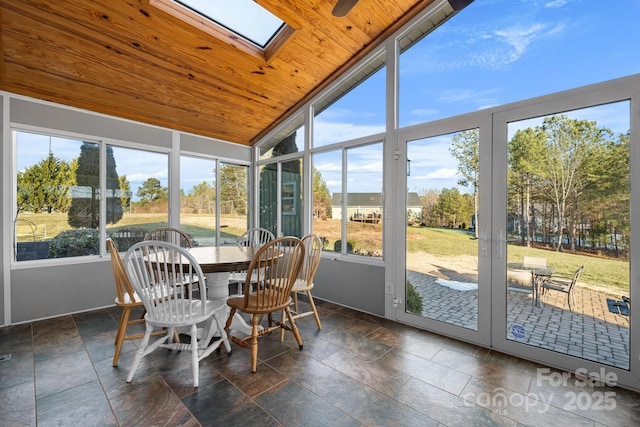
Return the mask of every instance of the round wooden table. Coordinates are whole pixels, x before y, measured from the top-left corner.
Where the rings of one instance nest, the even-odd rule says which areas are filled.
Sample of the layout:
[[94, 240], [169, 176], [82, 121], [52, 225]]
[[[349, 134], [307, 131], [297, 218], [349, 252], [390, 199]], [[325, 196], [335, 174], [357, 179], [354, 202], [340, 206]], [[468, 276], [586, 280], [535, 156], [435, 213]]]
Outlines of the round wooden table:
[[[207, 299], [221, 303], [219, 305], [226, 304], [229, 294], [228, 290], [230, 273], [234, 271], [247, 270], [254, 255], [258, 250], [258, 247], [246, 247], [234, 245], [227, 246], [203, 247], [194, 247], [187, 249], [201, 267], [206, 278], [207, 294]], [[231, 329], [238, 330], [247, 334], [251, 334], [251, 327], [237, 312], [231, 325]]]

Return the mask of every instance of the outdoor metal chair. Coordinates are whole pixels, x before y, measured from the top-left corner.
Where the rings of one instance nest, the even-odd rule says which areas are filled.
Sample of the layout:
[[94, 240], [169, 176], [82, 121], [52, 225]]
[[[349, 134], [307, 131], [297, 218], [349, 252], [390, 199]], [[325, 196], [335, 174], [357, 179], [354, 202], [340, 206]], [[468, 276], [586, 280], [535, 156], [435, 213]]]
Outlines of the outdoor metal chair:
[[545, 290], [551, 290], [567, 294], [567, 303], [570, 311], [572, 312], [575, 305], [574, 296], [574, 290], [579, 277], [584, 268], [582, 264], [572, 276], [553, 275], [547, 280], [542, 283], [541, 286], [544, 296]]

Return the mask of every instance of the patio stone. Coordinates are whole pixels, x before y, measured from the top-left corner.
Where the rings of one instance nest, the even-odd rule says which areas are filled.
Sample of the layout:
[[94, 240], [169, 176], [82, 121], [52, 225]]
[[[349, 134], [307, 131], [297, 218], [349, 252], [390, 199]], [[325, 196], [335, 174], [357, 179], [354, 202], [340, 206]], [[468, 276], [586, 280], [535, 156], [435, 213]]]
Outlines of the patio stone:
[[[569, 311], [565, 294], [549, 291], [542, 296], [543, 308], [532, 307], [531, 293], [507, 290], [507, 325], [519, 324], [525, 326], [526, 335], [522, 338], [516, 338], [508, 333], [508, 339], [625, 369], [629, 368], [629, 317], [611, 313], [607, 310], [606, 295], [578, 285], [575, 290], [576, 303], [573, 312]], [[439, 276], [412, 271], [407, 271], [407, 277], [419, 294], [423, 296], [423, 316], [470, 329], [477, 330], [477, 290], [459, 291], [437, 284], [435, 279], [469, 282], [469, 275], [458, 275], [453, 271], [447, 270], [446, 275], [438, 272]]]

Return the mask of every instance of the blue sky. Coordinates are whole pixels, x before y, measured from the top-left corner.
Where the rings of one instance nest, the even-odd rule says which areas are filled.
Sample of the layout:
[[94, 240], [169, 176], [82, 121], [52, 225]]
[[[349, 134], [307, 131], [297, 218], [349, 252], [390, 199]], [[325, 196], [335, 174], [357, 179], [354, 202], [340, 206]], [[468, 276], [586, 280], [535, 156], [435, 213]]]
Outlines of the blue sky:
[[[402, 127], [479, 110], [634, 74], [640, 73], [640, 27], [636, 22], [640, 14], [640, 0], [605, 2], [590, 0], [477, 0], [400, 56], [399, 122]], [[318, 118], [320, 123], [315, 126], [316, 138], [335, 143], [341, 134], [345, 140], [381, 131], [384, 127], [384, 75], [380, 73], [340, 100]], [[412, 155], [412, 174], [410, 191], [457, 186], [456, 163], [449, 155], [450, 136], [432, 138], [428, 150], [413, 150]], [[629, 125], [628, 103], [568, 114], [576, 118], [593, 120], [617, 132], [625, 132]], [[536, 126], [541, 120], [522, 123], [523, 127]], [[327, 174], [327, 183], [339, 182], [338, 178]], [[363, 185], [361, 191], [377, 191], [374, 187]], [[514, 134], [517, 126], [509, 126], [509, 133]], [[354, 174], [361, 166], [353, 165]], [[341, 191], [330, 185], [331, 191]], [[369, 168], [363, 163], [362, 170]]]
[[400, 60], [401, 76], [422, 84], [401, 85], [401, 126], [504, 104], [633, 74], [640, 72], [640, 26], [636, 23], [640, 13], [640, 0], [627, 0], [612, 2], [589, 0], [477, 0], [427, 37], [416, 50], [407, 52], [409, 57]]
[[[400, 59], [400, 123], [402, 127], [591, 84], [640, 72], [640, 25], [636, 22], [640, 16], [640, 0], [601, 1], [591, 0], [477, 0], [402, 55]], [[384, 131], [384, 72], [380, 72], [333, 105], [317, 118], [314, 129], [316, 139], [327, 143], [338, 142]], [[441, 150], [430, 150], [429, 155], [417, 155], [412, 160], [412, 180], [417, 181], [415, 190], [456, 185], [455, 163], [447, 158], [446, 141], [438, 140]], [[358, 179], [358, 171], [367, 172], [380, 167], [379, 162], [368, 162], [369, 156], [361, 156], [362, 162], [352, 157], [350, 161], [350, 177], [361, 184], [360, 188], [350, 185], [349, 191], [380, 191], [380, 183], [369, 179]], [[121, 162], [135, 162], [122, 169], [136, 170], [140, 177], [166, 177], [166, 165], [121, 155]], [[623, 120], [612, 108], [591, 113], [589, 118], [618, 132], [628, 123], [628, 116]], [[35, 159], [45, 158], [48, 149], [48, 140], [39, 144], [33, 143], [34, 155], [18, 159], [19, 169]], [[183, 171], [185, 185], [211, 179], [210, 171]], [[342, 169], [338, 160], [336, 165], [326, 167], [327, 173], [324, 177], [332, 191], [339, 191], [339, 175], [333, 176], [328, 172]], [[71, 159], [60, 142], [56, 142], [53, 153], [60, 158]]]

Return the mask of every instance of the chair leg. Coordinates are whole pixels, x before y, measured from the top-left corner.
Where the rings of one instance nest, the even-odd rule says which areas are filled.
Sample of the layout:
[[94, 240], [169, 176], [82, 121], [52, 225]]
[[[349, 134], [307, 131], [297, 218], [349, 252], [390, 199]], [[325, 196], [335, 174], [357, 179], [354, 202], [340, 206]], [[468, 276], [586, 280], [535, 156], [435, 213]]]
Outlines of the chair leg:
[[258, 334], [259, 314], [252, 314], [252, 332], [250, 348], [251, 350], [251, 372], [255, 373], [257, 369], [258, 347]]
[[573, 310], [575, 303], [572, 293], [568, 293], [567, 296], [567, 301], [570, 312], [573, 312]]
[[299, 346], [300, 351], [301, 350], [303, 349], [303, 345], [302, 340], [289, 307], [287, 306], [285, 309], [288, 319], [289, 319], [290, 327]]
[[294, 290], [293, 294], [294, 308], [294, 313], [297, 314], [299, 313], [298, 302], [298, 292], [295, 292]]
[[136, 370], [138, 365], [145, 353], [146, 348], [149, 342], [150, 337], [153, 330], [151, 326], [147, 324], [145, 334], [137, 351], [129, 371], [126, 381], [127, 383], [131, 382]]
[[[281, 315], [281, 322], [283, 325], [286, 321], [286, 314], [284, 309], [283, 308]], [[282, 326], [280, 329], [280, 341], [283, 342], [284, 340], [284, 334], [285, 330]]]
[[120, 322], [116, 336], [115, 342], [116, 348], [113, 360], [112, 366], [117, 366], [119, 358], [125, 337], [130, 315], [131, 309], [130, 307], [124, 307]]
[[[232, 350], [231, 351], [231, 347], [230, 342], [223, 324], [218, 313], [216, 311], [213, 316], [214, 320], [214, 321], [221, 336], [221, 339], [224, 346], [228, 354], [230, 354]], [[208, 344], [207, 342], [205, 345]]]
[[229, 313], [224, 329], [226, 334], [228, 335], [229, 333], [229, 329], [232, 322], [235, 314], [236, 312], [236, 308], [232, 307]]
[[190, 329], [191, 341], [191, 357], [193, 380], [193, 387], [196, 388], [199, 386], [199, 366], [198, 349], [199, 345], [197, 341], [197, 328], [196, 324], [192, 324]]
[[311, 307], [314, 314], [315, 320], [320, 331], [322, 328], [317, 309], [312, 296], [310, 290], [307, 290], [307, 294], [309, 301], [309, 303]]

